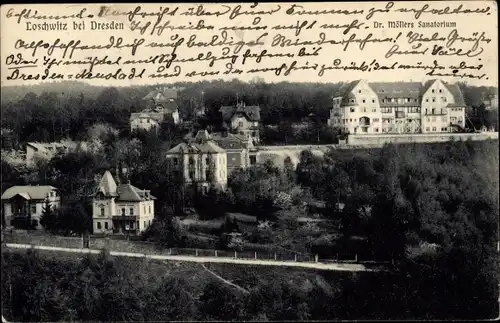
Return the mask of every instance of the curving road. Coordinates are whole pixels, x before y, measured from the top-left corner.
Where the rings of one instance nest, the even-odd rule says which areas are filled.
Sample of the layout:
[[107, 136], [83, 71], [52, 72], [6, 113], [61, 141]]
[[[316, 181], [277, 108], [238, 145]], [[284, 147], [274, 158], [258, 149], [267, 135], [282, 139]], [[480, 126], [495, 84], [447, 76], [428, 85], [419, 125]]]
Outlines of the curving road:
[[[368, 268], [361, 264], [332, 263], [310, 262], [281, 261], [271, 260], [238, 259], [226, 257], [187, 256], [171, 255], [150, 255], [138, 253], [134, 253], [110, 251], [110, 256], [125, 257], [131, 257], [151, 259], [189, 262], [206, 263], [221, 263], [260, 266], [298, 267], [332, 271], [367, 272], [381, 271], [378, 269]], [[85, 254], [99, 254], [102, 250], [94, 249], [87, 249], [65, 248], [45, 246], [35, 246], [23, 244], [15, 244], [7, 243], [6, 248], [23, 249], [33, 249], [65, 252]]]

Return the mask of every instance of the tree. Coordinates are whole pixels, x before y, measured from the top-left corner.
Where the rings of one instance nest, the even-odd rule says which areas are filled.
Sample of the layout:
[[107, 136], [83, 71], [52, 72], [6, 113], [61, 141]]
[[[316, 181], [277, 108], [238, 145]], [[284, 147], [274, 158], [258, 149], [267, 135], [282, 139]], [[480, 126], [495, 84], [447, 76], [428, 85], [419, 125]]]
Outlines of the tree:
[[244, 296], [233, 288], [219, 282], [214, 281], [210, 281], [204, 288], [199, 300], [200, 305], [199, 306], [202, 319], [215, 320], [237, 320], [244, 315]]
[[46, 199], [45, 205], [43, 208], [42, 213], [40, 217], [40, 225], [42, 225], [46, 231], [57, 232], [58, 230], [59, 222], [58, 224], [59, 218], [58, 213], [53, 211], [50, 201]]

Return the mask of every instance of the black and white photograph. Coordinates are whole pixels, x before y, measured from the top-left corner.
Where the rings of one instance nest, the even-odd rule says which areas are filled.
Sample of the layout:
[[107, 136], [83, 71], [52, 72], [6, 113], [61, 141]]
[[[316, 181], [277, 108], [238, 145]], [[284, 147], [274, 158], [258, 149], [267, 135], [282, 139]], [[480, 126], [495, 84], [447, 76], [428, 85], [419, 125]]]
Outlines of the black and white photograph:
[[8, 4], [1, 5], [1, 322], [325, 321], [460, 320], [498, 320], [500, 299], [498, 57], [498, 11], [493, 1], [347, 1], [343, 2]]

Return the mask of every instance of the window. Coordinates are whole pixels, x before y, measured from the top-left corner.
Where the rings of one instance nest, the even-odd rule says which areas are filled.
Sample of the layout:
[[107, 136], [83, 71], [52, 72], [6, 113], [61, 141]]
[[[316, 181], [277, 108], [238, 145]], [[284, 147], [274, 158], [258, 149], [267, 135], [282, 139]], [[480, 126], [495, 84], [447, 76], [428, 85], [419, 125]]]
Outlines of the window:
[[375, 99], [372, 99], [372, 103], [375, 103]]
[[442, 89], [439, 89], [439, 93], [442, 93]]
[[435, 93], [435, 91], [436, 90], [432, 89], [432, 93]]
[[375, 132], [379, 133], [377, 132], [379, 132], [379, 128], [375, 128], [375, 130], [374, 128]]
[[427, 122], [430, 122], [431, 121], [429, 116], [428, 118], [427, 116]]
[[146, 213], [146, 207], [144, 204], [143, 209], [143, 213]]
[[436, 131], [436, 127], [433, 127], [432, 130], [434, 133]]
[[150, 123], [150, 119], [147, 119], [147, 123]]
[[32, 205], [31, 208], [31, 213], [36, 213], [36, 205]]
[[349, 122], [352, 122], [352, 119], [349, 119]]
[[101, 222], [97, 222], [97, 229], [101, 229], [102, 227], [101, 226]]
[[425, 100], [425, 102], [429, 102], [427, 97]]
[[430, 128], [428, 127], [426, 127], [426, 131], [429, 132], [430, 130]]
[[151, 206], [149, 206], [149, 214], [151, 214]]
[[238, 124], [238, 127], [241, 128], [243, 127], [243, 122], [240, 121]]
[[377, 112], [376, 108], [372, 108], [372, 112]]
[[364, 103], [366, 103], [366, 100], [364, 99], [361, 101]]
[[411, 102], [411, 98], [407, 98], [407, 101], [408, 103]]
[[433, 97], [432, 100], [432, 102], [435, 102], [435, 97]]
[[210, 161], [210, 160], [207, 156], [206, 161], [206, 165], [209, 165]]
[[358, 93], [361, 93], [362, 92], [360, 88], [358, 91]]
[[105, 229], [108, 229], [108, 222], [104, 222], [104, 225]]
[[101, 206], [100, 212], [101, 216], [105, 216], [105, 209], [102, 207]]
[[130, 229], [133, 229], [134, 227], [134, 222], [130, 222]]
[[379, 122], [379, 118], [375, 118], [374, 117], [373, 122]]
[[446, 97], [442, 97], [442, 101], [444, 102], [448, 102], [447, 101]]
[[447, 128], [441, 128], [441, 131], [445, 132], [446, 130], [447, 132]]
[[363, 112], [366, 112], [366, 107], [363, 107]]
[[146, 227], [146, 221], [144, 221], [144, 227]]
[[447, 117], [446, 116], [442, 116], [441, 120], [442, 122], [446, 122], [447, 121]]
[[50, 197], [54, 197], [54, 192], [50, 192]]
[[353, 107], [351, 107], [350, 110], [350, 112], [355, 112], [355, 108]]
[[133, 215], [134, 214], [134, 210], [135, 209], [131, 208], [128, 210], [130, 211], [130, 215]]
[[177, 158], [173, 158], [173, 162], [174, 166], [177, 166], [178, 164], [178, 159]]
[[122, 215], [125, 215], [126, 210], [124, 209], [126, 208], [123, 208], [121, 209]]
[[151, 224], [151, 220], [148, 221], [148, 226], [152, 225]]

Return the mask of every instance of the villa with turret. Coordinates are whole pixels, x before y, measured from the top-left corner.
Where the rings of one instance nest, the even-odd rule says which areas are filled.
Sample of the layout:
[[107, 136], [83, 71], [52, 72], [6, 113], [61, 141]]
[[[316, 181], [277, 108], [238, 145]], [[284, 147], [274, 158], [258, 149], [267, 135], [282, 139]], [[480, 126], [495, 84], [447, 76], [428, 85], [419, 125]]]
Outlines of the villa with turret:
[[98, 188], [93, 197], [92, 205], [93, 233], [109, 234], [113, 233], [124, 234], [138, 234], [148, 228], [152, 223], [155, 216], [154, 202], [156, 198], [151, 195], [150, 191], [137, 188], [129, 183], [118, 185], [110, 172], [106, 171], [100, 180]]

